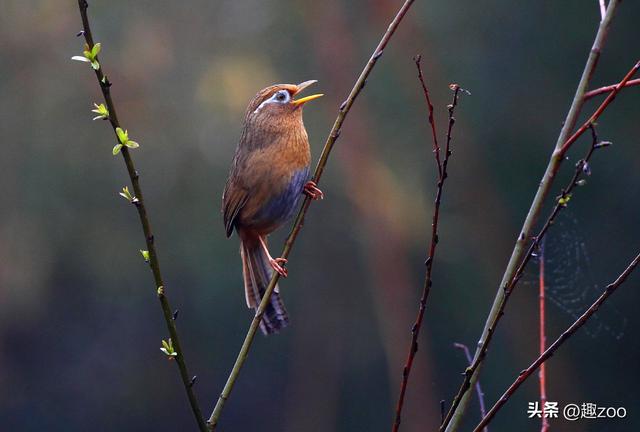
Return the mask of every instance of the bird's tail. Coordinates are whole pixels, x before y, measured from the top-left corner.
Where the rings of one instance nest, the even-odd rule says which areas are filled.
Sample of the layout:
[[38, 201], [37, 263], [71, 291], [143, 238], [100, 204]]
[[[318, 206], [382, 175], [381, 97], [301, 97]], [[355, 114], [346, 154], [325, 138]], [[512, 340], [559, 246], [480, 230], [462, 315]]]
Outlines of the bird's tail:
[[[271, 278], [273, 271], [269, 263], [267, 256], [260, 246], [259, 242], [246, 239], [241, 242], [240, 252], [242, 259], [246, 301], [248, 307], [257, 310]], [[260, 323], [260, 330], [266, 335], [276, 333], [288, 325], [289, 319], [280, 295], [277, 284], [270, 298], [270, 302], [267, 307]]]

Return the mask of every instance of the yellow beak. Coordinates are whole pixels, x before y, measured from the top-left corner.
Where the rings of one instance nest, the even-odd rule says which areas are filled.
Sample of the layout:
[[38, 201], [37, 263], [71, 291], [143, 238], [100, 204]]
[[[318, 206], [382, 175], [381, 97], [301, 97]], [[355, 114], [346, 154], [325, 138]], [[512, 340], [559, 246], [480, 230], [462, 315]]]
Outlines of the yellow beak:
[[[315, 94], [298, 99], [290, 101], [292, 104], [298, 106], [310, 101], [318, 98], [323, 96], [323, 94]], [[304, 82], [297, 85], [297, 89], [295, 94], [297, 94], [303, 90], [307, 87], [317, 82], [316, 80], [310, 80]]]

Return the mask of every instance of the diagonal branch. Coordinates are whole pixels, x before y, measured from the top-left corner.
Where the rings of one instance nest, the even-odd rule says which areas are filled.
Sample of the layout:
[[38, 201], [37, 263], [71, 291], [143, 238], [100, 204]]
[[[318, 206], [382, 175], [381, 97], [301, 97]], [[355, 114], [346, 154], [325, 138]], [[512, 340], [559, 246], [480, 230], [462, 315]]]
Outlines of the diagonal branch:
[[[619, 84], [614, 84], [612, 85], [606, 86], [595, 89], [585, 93], [584, 98], [585, 101], [590, 99], [596, 96], [613, 91]], [[624, 86], [625, 87], [637, 86], [640, 85], [640, 79], [634, 79], [626, 82]]]
[[[312, 180], [318, 184], [323, 173], [331, 151], [341, 132], [342, 125], [355, 100], [365, 85], [367, 79], [402, 20], [415, 0], [406, 0], [393, 19], [357, 80], [346, 100], [341, 104], [337, 117], [326, 141]], [[209, 419], [207, 423], [209, 430], [213, 431], [216, 427], [225, 404], [228, 399], [246, 359], [263, 315], [269, 302], [272, 293], [279, 279], [279, 274], [274, 272], [260, 304], [252, 321], [231, 371]], [[311, 201], [309, 197], [305, 197], [301, 208], [296, 218], [291, 231], [285, 243], [281, 257], [287, 259], [301, 229]]]
[[487, 414], [475, 428], [473, 432], [479, 432], [493, 419], [495, 415], [506, 403], [509, 399], [517, 390], [524, 381], [528, 378], [548, 359], [552, 356], [559, 347], [563, 344], [578, 330], [583, 326], [600, 307], [617, 289], [627, 278], [634, 270], [640, 262], [640, 254], [635, 257], [624, 271], [613, 282], [606, 286], [605, 290], [587, 310], [551, 344], [547, 350], [541, 355], [526, 369], [521, 372], [517, 378], [494, 405]]
[[469, 399], [469, 388], [477, 382], [480, 370], [497, 325], [504, 311], [508, 297], [509, 287], [527, 251], [526, 247], [533, 229], [537, 221], [548, 193], [564, 158], [560, 151], [574, 128], [584, 104], [584, 96], [605, 44], [612, 20], [621, 0], [610, 0], [606, 13], [600, 24], [570, 108], [558, 138], [553, 152], [524, 222], [501, 281], [478, 343], [472, 364], [466, 369], [463, 381], [441, 426], [440, 431], [452, 432], [456, 430], [460, 424]]
[[441, 164], [440, 157], [440, 149], [438, 145], [435, 130], [435, 122], [433, 116], [433, 107], [430, 101], [427, 88], [424, 82], [420, 61], [422, 59], [418, 55], [415, 60], [419, 80], [424, 93], [429, 115], [429, 120], [433, 134], [433, 151], [438, 170], [437, 188], [431, 227], [431, 238], [428, 255], [425, 263], [426, 267], [425, 279], [416, 319], [411, 329], [411, 340], [406, 362], [403, 371], [399, 394], [396, 406], [394, 421], [391, 430], [395, 432], [399, 430], [406, 391], [415, 356], [418, 349], [418, 339], [426, 308], [427, 301], [432, 283], [432, 272], [438, 239], [438, 230], [440, 207], [444, 184], [447, 177], [447, 169], [449, 158], [451, 154], [450, 146], [452, 129], [455, 122], [454, 111], [457, 104], [461, 88], [456, 84], [449, 85], [453, 92], [452, 101], [448, 108], [449, 121], [447, 131], [444, 158]]
[[558, 151], [562, 157], [574, 142], [593, 124], [595, 123], [607, 107], [615, 98], [619, 92], [630, 80], [640, 68], [640, 59], [629, 71], [621, 81], [616, 85], [614, 87], [609, 94], [601, 104], [595, 111], [581, 126], [563, 145]]
[[[484, 418], [486, 414], [486, 410], [484, 398], [484, 394], [481, 388], [479, 380], [475, 385], [476, 392], [478, 400], [479, 407], [480, 413], [480, 419]], [[465, 344], [457, 343], [457, 342], [453, 344], [455, 348], [461, 349], [464, 353], [469, 365], [472, 361], [472, 357], [469, 348]], [[482, 432], [489, 432], [486, 426]]]
[[[185, 389], [192, 411], [201, 432], [206, 432], [206, 426], [193, 389], [194, 378], [189, 375], [172, 311], [166, 292], [155, 246], [154, 239], [141, 188], [138, 174], [129, 150], [127, 146], [122, 146], [121, 151], [132, 185], [135, 199], [131, 200], [138, 212], [145, 239], [148, 252], [148, 259], [153, 275], [159, 300], [170, 336], [173, 349], [176, 354], [174, 358], [178, 367], [183, 385]], [[108, 110], [108, 118], [118, 141], [119, 139], [116, 129], [120, 127], [115, 108], [110, 91], [111, 83], [103, 72], [103, 68], [99, 63], [96, 55], [95, 59], [99, 67], [94, 70]], [[83, 25], [83, 35], [90, 50], [95, 46], [89, 23], [87, 12], [88, 5], [86, 0], [77, 0]]]

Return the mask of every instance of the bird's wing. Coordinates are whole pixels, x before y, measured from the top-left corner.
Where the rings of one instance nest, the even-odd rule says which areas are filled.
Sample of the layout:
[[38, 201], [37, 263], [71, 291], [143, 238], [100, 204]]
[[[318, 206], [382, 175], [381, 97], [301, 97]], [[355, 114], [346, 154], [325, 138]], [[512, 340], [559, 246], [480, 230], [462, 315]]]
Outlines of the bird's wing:
[[234, 222], [238, 214], [247, 201], [249, 194], [247, 190], [238, 184], [235, 180], [235, 176], [232, 175], [227, 182], [223, 195], [223, 219], [227, 236], [230, 237], [233, 231], [234, 226]]

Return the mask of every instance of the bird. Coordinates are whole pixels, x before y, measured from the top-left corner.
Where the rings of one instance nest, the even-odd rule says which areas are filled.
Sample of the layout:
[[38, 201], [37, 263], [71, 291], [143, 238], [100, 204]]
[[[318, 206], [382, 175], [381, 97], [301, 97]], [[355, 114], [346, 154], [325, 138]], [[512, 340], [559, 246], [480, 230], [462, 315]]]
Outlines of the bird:
[[[267, 236], [289, 220], [294, 214], [303, 194], [314, 200], [322, 199], [324, 195], [315, 182], [309, 179], [311, 155], [308, 136], [303, 121], [303, 105], [324, 95], [319, 93], [296, 99], [293, 98], [317, 80], [310, 80], [297, 84], [275, 84], [262, 89], [251, 99], [246, 110], [242, 130], [222, 197], [222, 214], [227, 237], [235, 230], [240, 240], [240, 251], [247, 307], [257, 310], [274, 271], [284, 277], [288, 276], [285, 257], [273, 258], [268, 250]], [[288, 325], [289, 319], [276, 284], [259, 326], [264, 335], [275, 334]]]

